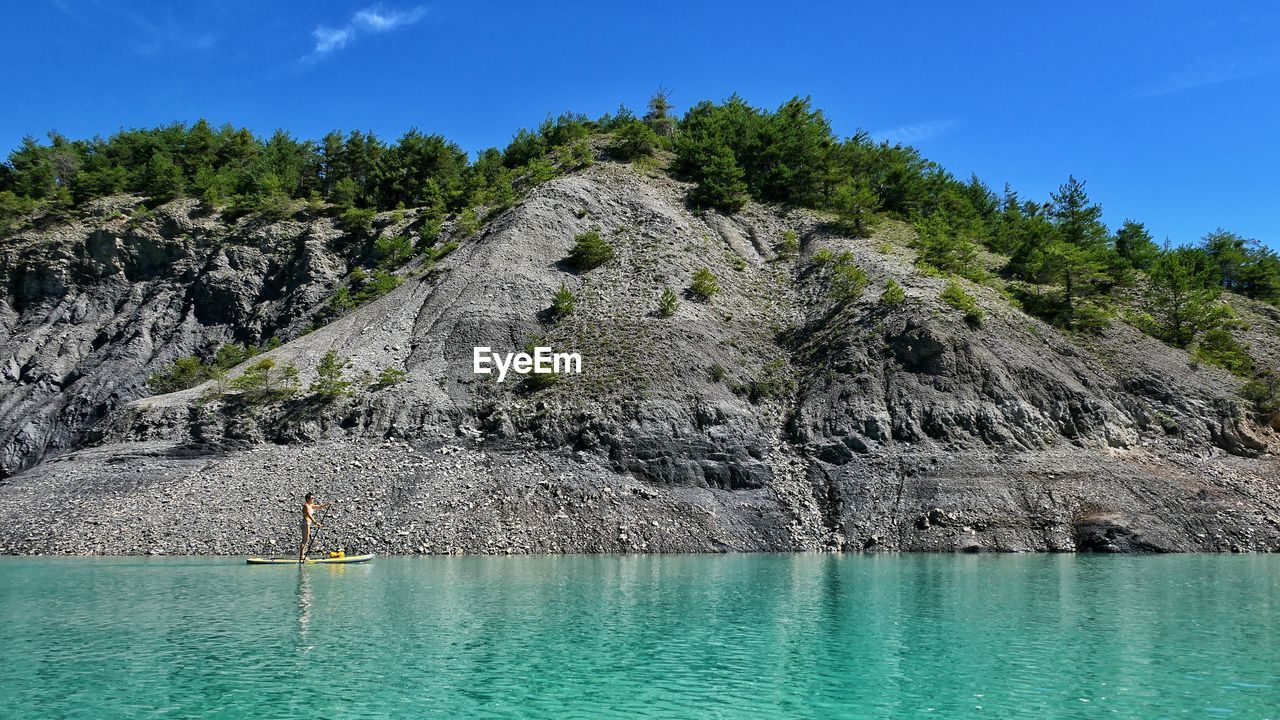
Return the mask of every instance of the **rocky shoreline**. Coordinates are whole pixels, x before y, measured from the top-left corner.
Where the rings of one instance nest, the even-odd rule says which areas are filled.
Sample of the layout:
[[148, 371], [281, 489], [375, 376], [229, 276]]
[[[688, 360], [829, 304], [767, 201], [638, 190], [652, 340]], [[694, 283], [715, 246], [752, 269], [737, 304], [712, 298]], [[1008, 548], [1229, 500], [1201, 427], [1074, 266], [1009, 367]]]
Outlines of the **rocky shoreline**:
[[[1249, 496], [1264, 479], [1218, 476], [1159, 501], [1180, 520], [1171, 524], [1146, 508], [1126, 505], [1124, 493], [1071, 473], [1072, 453], [1010, 458], [1015, 469], [1043, 486], [1039, 493], [1017, 499], [1022, 511], [1012, 516], [970, 466], [967, 477], [959, 465], [905, 482], [897, 508], [885, 512], [873, 501], [834, 526], [821, 499], [798, 488], [788, 497], [783, 484], [750, 489], [656, 486], [612, 469], [607, 461], [591, 453], [546, 453], [455, 438], [424, 443], [331, 441], [310, 445], [266, 445], [214, 454], [168, 443], [142, 443], [78, 451], [0, 483], [0, 555], [241, 555], [290, 553], [297, 536], [297, 506], [306, 491], [334, 503], [315, 549], [386, 554], [464, 554], [890, 551], [999, 552], [1280, 552], [1280, 505], [1272, 479], [1269, 497]], [[1107, 494], [1109, 508], [1090, 505], [1089, 495]], [[1187, 456], [1186, 477], [1205, 468]]]

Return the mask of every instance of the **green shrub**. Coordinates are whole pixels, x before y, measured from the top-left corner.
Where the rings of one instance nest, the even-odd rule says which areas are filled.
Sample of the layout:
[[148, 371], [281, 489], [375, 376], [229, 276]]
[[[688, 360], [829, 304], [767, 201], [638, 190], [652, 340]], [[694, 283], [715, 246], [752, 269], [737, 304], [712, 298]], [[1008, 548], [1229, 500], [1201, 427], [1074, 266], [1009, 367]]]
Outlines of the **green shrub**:
[[559, 175], [559, 171], [551, 161], [542, 157], [531, 159], [526, 167], [527, 179], [528, 183], [532, 186], [538, 185], [553, 179]]
[[822, 268], [830, 264], [835, 261], [836, 255], [833, 251], [827, 248], [821, 248], [813, 253], [812, 258], [813, 265], [818, 268]]
[[670, 317], [674, 315], [678, 308], [679, 301], [676, 293], [669, 288], [664, 288], [661, 294], [658, 305], [658, 313], [660, 317]]
[[705, 302], [709, 301], [712, 297], [720, 291], [717, 278], [711, 270], [705, 267], [697, 270], [694, 274], [692, 283], [690, 289], [692, 296], [701, 301]]
[[[213, 366], [220, 369], [227, 370], [257, 355], [258, 350], [238, 343], [228, 343], [219, 347], [215, 354]], [[273, 338], [276, 342], [278, 347], [278, 339]], [[267, 349], [275, 349], [271, 347]]]
[[1103, 299], [1087, 299], [1076, 302], [1069, 327], [1075, 330], [1089, 332], [1097, 331], [1109, 326], [1111, 318], [1114, 314], [1114, 308]]
[[640, 157], [652, 155], [659, 142], [659, 138], [648, 125], [635, 119], [624, 124], [613, 132], [613, 139], [609, 147], [609, 151], [612, 156], [623, 161], [630, 161]]
[[414, 251], [411, 240], [404, 234], [390, 237], [380, 237], [374, 240], [374, 257], [379, 267], [386, 269], [394, 269], [403, 265], [411, 259]]
[[1177, 420], [1172, 416], [1163, 412], [1156, 412], [1155, 417], [1162, 430], [1169, 435], [1175, 435], [1179, 434], [1181, 430], [1181, 426]]
[[138, 205], [133, 211], [126, 225], [131, 228], [136, 228], [142, 226], [145, 222], [153, 217], [153, 212], [145, 205]]
[[1246, 383], [1241, 387], [1240, 392], [1241, 397], [1250, 402], [1254, 410], [1261, 414], [1280, 414], [1280, 376], [1272, 372], [1265, 372]]
[[437, 242], [442, 231], [442, 221], [437, 217], [432, 217], [423, 221], [422, 225], [419, 230], [419, 236], [416, 246], [416, 250], [420, 253], [425, 253]]
[[727, 372], [723, 366], [717, 363], [712, 365], [709, 370], [709, 375], [712, 381], [717, 383], [723, 380]]
[[[358, 267], [350, 272], [348, 285], [337, 289], [329, 301], [330, 313], [340, 316], [357, 307], [387, 294], [403, 283], [404, 278], [382, 269], [376, 269], [370, 274]], [[318, 322], [325, 318], [317, 317]]]
[[149, 375], [146, 380], [147, 387], [155, 394], [164, 394], [187, 389], [203, 383], [211, 377], [210, 370], [197, 356], [182, 356], [163, 369]]
[[892, 307], [899, 306], [905, 302], [906, 295], [904, 290], [894, 279], [889, 279], [881, 296], [881, 303], [887, 306]]
[[853, 262], [852, 254], [842, 252], [833, 265], [828, 285], [828, 294], [837, 302], [849, 302], [860, 298], [869, 281], [867, 274]]
[[474, 207], [467, 207], [459, 214], [454, 227], [454, 236], [464, 238], [469, 237], [477, 233], [480, 228], [480, 223]]
[[558, 373], [550, 372], [552, 373], [530, 373], [525, 375], [520, 388], [525, 392], [532, 393], [547, 389], [555, 385], [561, 379]]
[[220, 346], [216, 351], [212, 362], [206, 364], [195, 355], [181, 357], [163, 369], [149, 375], [146, 380], [147, 387], [154, 393], [161, 394], [184, 390], [220, 376], [227, 370], [257, 355], [259, 350], [237, 343], [230, 343]]
[[298, 205], [294, 199], [283, 193], [278, 192], [250, 198], [252, 211], [264, 220], [274, 222], [291, 218], [297, 211]]
[[1193, 353], [1196, 358], [1203, 362], [1220, 367], [1238, 376], [1247, 377], [1253, 373], [1254, 361], [1245, 348], [1238, 343], [1227, 328], [1216, 328], [1203, 333]]
[[329, 306], [334, 313], [341, 315], [356, 307], [356, 303], [352, 294], [348, 287], [339, 287], [329, 301]]
[[789, 229], [784, 231], [776, 249], [780, 258], [787, 259], [795, 257], [799, 251], [799, 244], [797, 232]]
[[457, 249], [459, 245], [457, 241], [451, 241], [442, 245], [430, 248], [426, 254], [426, 259], [429, 264], [434, 264], [448, 255]]
[[553, 293], [551, 306], [550, 309], [552, 317], [558, 319], [570, 314], [575, 310], [577, 297], [562, 281], [560, 288]]
[[309, 391], [313, 396], [326, 401], [333, 400], [348, 394], [352, 382], [343, 379], [343, 372], [350, 364], [348, 360], [339, 356], [336, 351], [331, 349], [323, 357], [317, 367], [317, 376], [310, 386]]
[[575, 243], [568, 257], [568, 263], [580, 272], [589, 271], [615, 258], [614, 248], [609, 243], [602, 239], [598, 228], [594, 228], [588, 231], [575, 236]]
[[984, 317], [984, 312], [977, 304], [976, 298], [966, 292], [955, 280], [948, 281], [939, 298], [952, 307], [964, 313], [965, 321], [973, 326], [978, 327], [982, 325]]
[[378, 390], [387, 388], [403, 382], [407, 374], [405, 370], [389, 367], [385, 367], [379, 371], [373, 383], [373, 389]]
[[595, 155], [588, 141], [584, 139], [576, 142], [570, 147], [569, 154], [569, 158], [570, 162], [574, 167], [579, 168], [590, 166], [595, 161]]
[[403, 282], [403, 278], [381, 269], [374, 271], [370, 277], [363, 284], [355, 298], [356, 304], [363, 304], [380, 297], [392, 291]]
[[242, 374], [231, 381], [231, 387], [241, 392], [243, 398], [252, 402], [268, 402], [289, 397], [295, 391], [298, 378], [298, 369], [291, 363], [279, 368], [273, 358], [265, 358], [250, 366]]
[[349, 234], [367, 234], [371, 232], [373, 223], [376, 213], [373, 209], [366, 209], [353, 207], [343, 211], [339, 217], [339, 226]]
[[760, 375], [750, 383], [747, 389], [750, 401], [756, 403], [770, 399], [779, 399], [789, 396], [796, 388], [796, 382], [784, 360], [779, 359], [768, 362], [764, 367]]
[[848, 302], [859, 298], [867, 285], [869, 280], [867, 275], [856, 263], [851, 252], [843, 251], [837, 254], [825, 247], [815, 252], [812, 258], [813, 267], [826, 279], [828, 295], [837, 302]]

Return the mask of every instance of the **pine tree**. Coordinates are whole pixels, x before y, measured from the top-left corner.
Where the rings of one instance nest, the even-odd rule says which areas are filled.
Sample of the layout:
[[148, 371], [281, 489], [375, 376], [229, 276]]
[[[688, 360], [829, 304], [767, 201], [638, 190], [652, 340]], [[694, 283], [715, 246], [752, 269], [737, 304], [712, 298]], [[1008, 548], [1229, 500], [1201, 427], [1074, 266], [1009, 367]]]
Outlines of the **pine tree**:
[[1034, 254], [1029, 264], [1029, 270], [1038, 282], [1057, 284], [1062, 288], [1053, 313], [1058, 321], [1067, 326], [1082, 327], [1091, 327], [1104, 323], [1099, 309], [1092, 301], [1109, 278], [1106, 258], [1100, 249], [1084, 247], [1073, 243], [1059, 240], [1051, 243]]
[[643, 119], [645, 124], [659, 137], [669, 137], [675, 132], [675, 122], [670, 113], [673, 106], [670, 101], [670, 91], [660, 86], [655, 92], [648, 102], [648, 111]]
[[300, 372], [297, 366], [293, 363], [287, 363], [281, 371], [281, 377], [279, 387], [274, 393], [280, 397], [287, 397], [293, 394], [297, 387], [299, 382]]
[[659, 137], [649, 125], [636, 120], [630, 120], [613, 132], [613, 140], [609, 147], [610, 153], [619, 160], [630, 161], [640, 157], [652, 155], [659, 142]]
[[1204, 236], [1201, 246], [1213, 262], [1217, 272], [1218, 281], [1227, 290], [1236, 290], [1241, 284], [1242, 269], [1247, 262], [1248, 256], [1245, 238], [1220, 228]]
[[881, 296], [881, 303], [890, 307], [895, 307], [902, 304], [906, 300], [905, 290], [894, 279], [889, 279]]
[[276, 363], [272, 358], [264, 358], [244, 370], [242, 374], [231, 381], [232, 387], [243, 392], [251, 398], [260, 398], [270, 396], [276, 388], [277, 384], [276, 371], [275, 373]]
[[679, 303], [676, 293], [668, 287], [664, 287], [663, 291], [660, 297], [658, 307], [658, 315], [661, 317], [671, 317], [677, 311]]
[[1105, 247], [1109, 234], [1105, 226], [1101, 221], [1102, 207], [1091, 203], [1084, 189], [1084, 183], [1070, 175], [1068, 181], [1052, 194], [1050, 211], [1058, 229], [1059, 237], [1062, 241], [1084, 249], [1095, 250]]
[[317, 366], [317, 376], [308, 389], [311, 394], [323, 400], [332, 400], [347, 394], [352, 383], [343, 379], [343, 372], [350, 362], [344, 358], [340, 358], [336, 351], [331, 349], [323, 357]]
[[689, 194], [689, 200], [695, 207], [716, 209], [728, 213], [734, 213], [741, 209], [746, 201], [747, 189], [742, 168], [738, 165], [730, 148], [723, 143], [713, 149], [708, 163], [697, 186]]
[[1115, 234], [1114, 243], [1116, 252], [1135, 269], [1146, 271], [1150, 268], [1160, 254], [1159, 248], [1153, 241], [1143, 224], [1130, 220], [1125, 220], [1122, 226]]
[[983, 323], [985, 313], [977, 303], [976, 298], [965, 291], [957, 281], [950, 279], [939, 296], [943, 302], [964, 313], [964, 317], [967, 323], [974, 327], [980, 327]]
[[693, 281], [690, 287], [690, 293], [696, 298], [704, 302], [708, 301], [713, 296], [719, 292], [718, 280], [713, 272], [707, 268], [700, 268], [693, 274]]
[[553, 318], [561, 318], [570, 314], [575, 310], [577, 297], [562, 281], [561, 287], [553, 293], [550, 311]]
[[1148, 285], [1144, 301], [1144, 308], [1152, 318], [1151, 334], [1177, 347], [1187, 347], [1200, 334], [1219, 326], [1224, 318], [1224, 309], [1217, 303], [1222, 289], [1216, 284], [1212, 269], [1204, 252], [1195, 248], [1176, 248], [1160, 253], [1150, 268]]
[[880, 200], [864, 178], [860, 178], [845, 181], [836, 187], [831, 200], [831, 207], [839, 219], [841, 225], [849, 232], [858, 237], [866, 236], [874, 225], [874, 214], [880, 205]]
[[1202, 247], [1214, 263], [1220, 283], [1226, 289], [1249, 297], [1274, 303], [1280, 302], [1280, 257], [1276, 253], [1255, 240], [1248, 240], [1237, 234], [1219, 229], [1203, 238]]
[[938, 213], [916, 223], [917, 236], [913, 245], [917, 249], [919, 261], [927, 264], [946, 274], [953, 274], [967, 277], [979, 275], [977, 261], [978, 249], [977, 245], [955, 229], [942, 214]]
[[1241, 276], [1242, 284], [1241, 290], [1246, 296], [1275, 304], [1280, 304], [1280, 256], [1274, 251], [1259, 244], [1250, 251], [1248, 263], [1242, 268]]
[[1121, 280], [1127, 271], [1119, 262], [1114, 250], [1108, 246], [1109, 233], [1101, 220], [1101, 207], [1090, 202], [1084, 190], [1084, 183], [1071, 176], [1051, 197], [1048, 213], [1053, 220], [1053, 236], [1038, 249], [1031, 251], [1024, 261], [1027, 274], [1037, 282], [1059, 284], [1063, 288], [1053, 309], [1056, 320], [1069, 327], [1090, 328], [1106, 324], [1105, 313], [1096, 299], [1111, 285]]
[[615, 257], [614, 247], [600, 237], [599, 228], [593, 228], [588, 231], [575, 236], [575, 243], [568, 257], [569, 264], [582, 273], [595, 268], [611, 260]]
[[[341, 132], [333, 131], [326, 134], [321, 141], [321, 156], [319, 168], [323, 177], [322, 194], [336, 204], [341, 204], [331, 198], [338, 183], [344, 179], [350, 180], [350, 175], [346, 166], [346, 147]], [[352, 180], [352, 187], [355, 187]]]
[[[824, 201], [823, 192], [834, 142], [830, 126], [821, 110], [812, 109], [809, 98], [795, 97], [780, 106], [775, 113], [762, 113], [755, 125], [755, 140], [746, 148], [734, 147], [746, 173], [746, 181], [753, 194], [765, 201], [792, 205], [815, 206]], [[879, 204], [879, 198], [870, 193], [873, 198], [861, 198], [860, 208], [874, 210]], [[859, 178], [855, 188], [871, 190], [864, 178]], [[750, 149], [751, 161], [745, 161], [742, 149]]]
[[181, 170], [167, 153], [154, 153], [145, 167], [143, 192], [154, 202], [158, 203], [170, 200], [181, 195], [184, 184], [184, 178]]

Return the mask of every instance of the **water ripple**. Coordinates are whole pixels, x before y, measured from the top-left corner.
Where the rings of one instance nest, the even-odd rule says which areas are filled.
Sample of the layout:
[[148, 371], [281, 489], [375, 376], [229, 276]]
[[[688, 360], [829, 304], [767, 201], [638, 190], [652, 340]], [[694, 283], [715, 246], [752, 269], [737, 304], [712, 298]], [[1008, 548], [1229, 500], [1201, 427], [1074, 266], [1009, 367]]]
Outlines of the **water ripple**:
[[368, 566], [253, 568], [218, 559], [0, 559], [0, 718], [343, 717], [627, 718], [1042, 717], [1276, 717], [1280, 702], [1280, 557], [1144, 557], [706, 556], [380, 559]]

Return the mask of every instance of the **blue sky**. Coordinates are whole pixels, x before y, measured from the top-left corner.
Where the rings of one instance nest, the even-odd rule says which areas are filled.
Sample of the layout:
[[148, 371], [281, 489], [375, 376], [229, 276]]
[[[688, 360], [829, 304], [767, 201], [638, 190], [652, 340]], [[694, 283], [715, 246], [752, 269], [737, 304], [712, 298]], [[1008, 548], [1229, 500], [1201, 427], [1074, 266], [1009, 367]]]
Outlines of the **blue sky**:
[[975, 172], [998, 191], [1008, 181], [1026, 197], [1043, 198], [1071, 173], [1084, 179], [1113, 227], [1129, 216], [1146, 223], [1156, 237], [1186, 243], [1219, 226], [1280, 246], [1280, 4], [1268, 2], [983, 2], [966, 9], [940, 2], [828, 2], [795, 7], [777, 2], [686, 3], [414, 3], [264, 2], [207, 0], [201, 3], [47, 0], [6, 7], [0, 59], [8, 69], [0, 114], [0, 146], [11, 150], [24, 136], [54, 129], [75, 137], [200, 118], [248, 126], [262, 135], [283, 127], [296, 136], [317, 138], [330, 129], [370, 129], [389, 141], [411, 127], [447, 135], [469, 150], [505, 144], [515, 130], [567, 109], [598, 115], [623, 103], [639, 109], [659, 84], [671, 89], [677, 108], [737, 92], [754, 104], [773, 107], [793, 95], [810, 95], [842, 136], [863, 128], [878, 136], [911, 143], [961, 177]]

